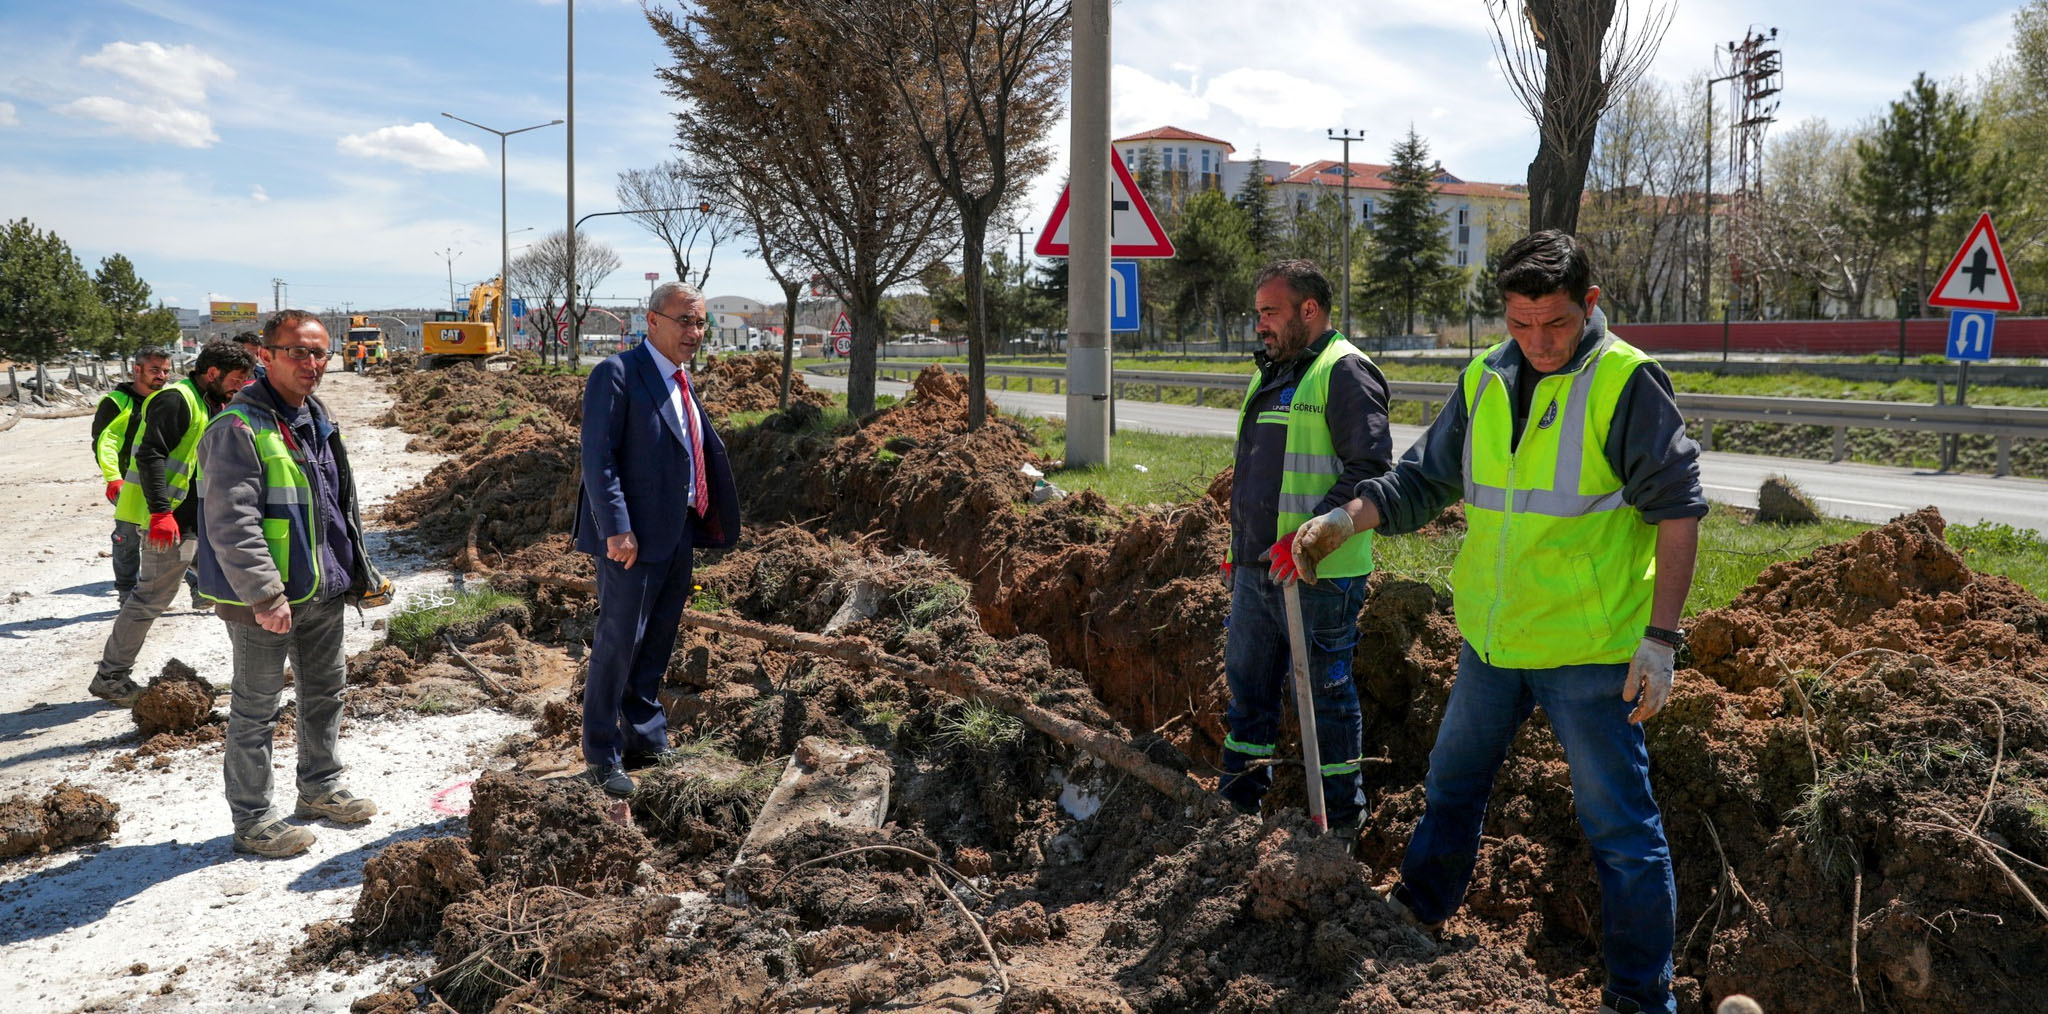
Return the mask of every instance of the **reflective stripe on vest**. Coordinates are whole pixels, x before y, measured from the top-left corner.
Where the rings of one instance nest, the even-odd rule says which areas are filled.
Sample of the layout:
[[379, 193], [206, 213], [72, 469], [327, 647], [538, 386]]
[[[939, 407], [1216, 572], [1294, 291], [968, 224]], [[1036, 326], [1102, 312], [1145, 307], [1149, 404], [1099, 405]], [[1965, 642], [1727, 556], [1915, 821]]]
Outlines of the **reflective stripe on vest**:
[[1461, 633], [1490, 664], [1507, 668], [1542, 669], [1574, 664], [1625, 662], [1631, 658], [1647, 622], [1654, 585], [1655, 531], [1623, 498], [1622, 483], [1606, 459], [1605, 444], [1621, 394], [1631, 376], [1649, 357], [1608, 333], [1576, 372], [1539, 379], [1518, 446], [1514, 442], [1514, 392], [1487, 364], [1501, 345], [1468, 367], [1459, 385], [1469, 413], [1462, 455], [1468, 532], [1453, 569], [1454, 610]]
[[102, 397], [115, 403], [119, 410], [101, 432], [94, 445], [95, 460], [107, 482], [125, 480], [127, 463], [123, 458], [128, 436], [136, 420], [135, 400], [129, 392], [115, 388]]
[[[1277, 499], [1277, 530], [1267, 537], [1274, 540], [1294, 531], [1320, 513], [1318, 509], [1345, 470], [1342, 459], [1336, 453], [1327, 418], [1329, 379], [1337, 363], [1349, 356], [1365, 356], [1339, 332], [1332, 337], [1295, 386], [1294, 396], [1286, 409], [1276, 407], [1259, 410], [1255, 421], [1262, 424], [1282, 424], [1287, 427], [1281, 484]], [[1318, 577], [1355, 577], [1372, 571], [1372, 532], [1360, 532], [1315, 567]], [[1254, 374], [1241, 408], [1238, 429], [1241, 434], [1262, 379]]]
[[[166, 386], [149, 395], [135, 411], [133, 443], [138, 446], [147, 433], [147, 413], [150, 402], [173, 392], [186, 401], [189, 418], [188, 427], [165, 460], [165, 480], [173, 510], [183, 503], [198, 477], [197, 445], [209, 419], [208, 409], [195, 381], [188, 377]], [[143, 490], [142, 476], [132, 457], [117, 499], [116, 519], [146, 527], [150, 521], [151, 510]]]
[[[314, 497], [301, 455], [273, 415], [244, 404], [233, 404], [216, 416], [208, 426], [232, 426], [237, 420], [247, 426], [263, 470], [264, 489], [261, 526], [266, 546], [291, 604], [304, 603], [319, 591], [321, 579], [318, 527], [313, 516]], [[198, 594], [209, 601], [233, 605], [251, 605], [238, 599], [208, 540], [202, 538], [195, 563], [198, 574]], [[203, 497], [199, 504], [202, 532], [206, 523], [206, 504]]]

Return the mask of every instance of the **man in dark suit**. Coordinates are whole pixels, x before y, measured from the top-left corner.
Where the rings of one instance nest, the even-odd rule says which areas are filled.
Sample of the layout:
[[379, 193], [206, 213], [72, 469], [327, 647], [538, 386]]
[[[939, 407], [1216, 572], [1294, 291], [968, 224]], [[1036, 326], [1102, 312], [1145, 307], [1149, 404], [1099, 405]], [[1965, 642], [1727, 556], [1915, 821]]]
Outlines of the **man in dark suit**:
[[659, 762], [670, 749], [658, 691], [676, 640], [680, 615], [692, 591], [692, 550], [733, 546], [740, 528], [737, 494], [726, 451], [692, 389], [686, 369], [703, 338], [707, 324], [705, 299], [696, 289], [678, 282], [658, 286], [649, 298], [647, 342], [602, 361], [591, 373], [584, 392], [581, 446], [581, 485], [575, 535], [577, 550], [592, 554], [597, 568], [599, 613], [584, 695], [582, 737], [587, 779], [614, 796], [629, 796], [635, 785], [626, 770]]

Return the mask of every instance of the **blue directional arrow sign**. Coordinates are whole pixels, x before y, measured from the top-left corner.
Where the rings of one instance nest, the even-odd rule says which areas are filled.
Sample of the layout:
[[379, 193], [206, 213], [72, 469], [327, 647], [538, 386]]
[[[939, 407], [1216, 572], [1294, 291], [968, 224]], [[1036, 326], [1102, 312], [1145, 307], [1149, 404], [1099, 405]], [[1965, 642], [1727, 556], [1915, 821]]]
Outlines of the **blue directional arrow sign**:
[[1951, 313], [1946, 350], [1947, 358], [1954, 361], [1987, 361], [1991, 358], [1995, 315], [1993, 311], [1955, 310]]
[[1111, 315], [1110, 328], [1111, 332], [1127, 332], [1139, 330], [1141, 322], [1138, 267], [1135, 261], [1129, 260], [1111, 261], [1110, 290]]

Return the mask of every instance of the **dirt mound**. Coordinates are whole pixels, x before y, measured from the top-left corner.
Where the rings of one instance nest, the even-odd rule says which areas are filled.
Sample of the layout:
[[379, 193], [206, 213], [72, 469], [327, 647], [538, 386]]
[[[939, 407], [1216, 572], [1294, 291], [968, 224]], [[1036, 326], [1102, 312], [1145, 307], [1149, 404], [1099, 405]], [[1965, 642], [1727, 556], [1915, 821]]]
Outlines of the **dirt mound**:
[[191, 667], [175, 658], [166, 662], [161, 672], [138, 694], [132, 710], [132, 717], [145, 740], [160, 733], [186, 733], [199, 728], [217, 717], [213, 711], [214, 689], [209, 682], [199, 677]]
[[587, 783], [571, 779], [540, 781], [502, 772], [489, 772], [473, 784], [469, 844], [480, 871], [494, 883], [509, 883], [524, 887], [545, 884], [573, 887], [581, 885], [630, 884], [640, 880], [638, 868], [651, 844], [633, 825], [615, 823], [606, 817], [610, 804], [605, 796]]
[[508, 553], [569, 530], [573, 523], [580, 472], [579, 448], [574, 432], [551, 427], [493, 432], [479, 447], [435, 467], [420, 484], [394, 496], [383, 515], [385, 523], [409, 528], [407, 536], [429, 552], [455, 559], [459, 565], [474, 566], [468, 555], [472, 542], [485, 555]]
[[1766, 478], [1759, 491], [1755, 521], [1761, 524], [1800, 525], [1817, 524], [1821, 516], [1810, 498], [1789, 477], [1774, 475]]
[[363, 886], [350, 920], [359, 946], [384, 947], [406, 940], [431, 941], [440, 930], [442, 910], [451, 902], [482, 887], [485, 881], [463, 838], [441, 837], [396, 843], [364, 863]]
[[118, 806], [100, 794], [73, 786], [66, 782], [51, 788], [39, 800], [24, 794], [0, 803], [0, 859], [43, 854], [74, 844], [104, 840], [118, 830]]
[[[734, 414], [775, 410], [780, 403], [781, 359], [779, 354], [726, 355], [712, 359], [692, 375], [695, 393], [701, 399], [706, 412], [717, 420]], [[800, 371], [793, 371], [791, 379], [791, 405], [827, 406], [832, 403], [830, 395], [807, 387]]]

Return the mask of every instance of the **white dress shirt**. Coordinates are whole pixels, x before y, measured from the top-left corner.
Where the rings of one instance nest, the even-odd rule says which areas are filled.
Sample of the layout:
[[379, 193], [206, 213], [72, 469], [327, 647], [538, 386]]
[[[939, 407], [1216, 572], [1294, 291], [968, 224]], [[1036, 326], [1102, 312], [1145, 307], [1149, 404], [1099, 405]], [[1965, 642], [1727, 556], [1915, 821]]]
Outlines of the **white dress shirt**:
[[[685, 410], [682, 389], [675, 376], [677, 370], [684, 368], [668, 360], [655, 344], [650, 341], [645, 343], [655, 366], [662, 376], [671, 406], [677, 417], [682, 423], [685, 431], [678, 437], [687, 452], [689, 448], [689, 433], [696, 425], [694, 414]], [[686, 507], [696, 507], [694, 484], [686, 485]]]

